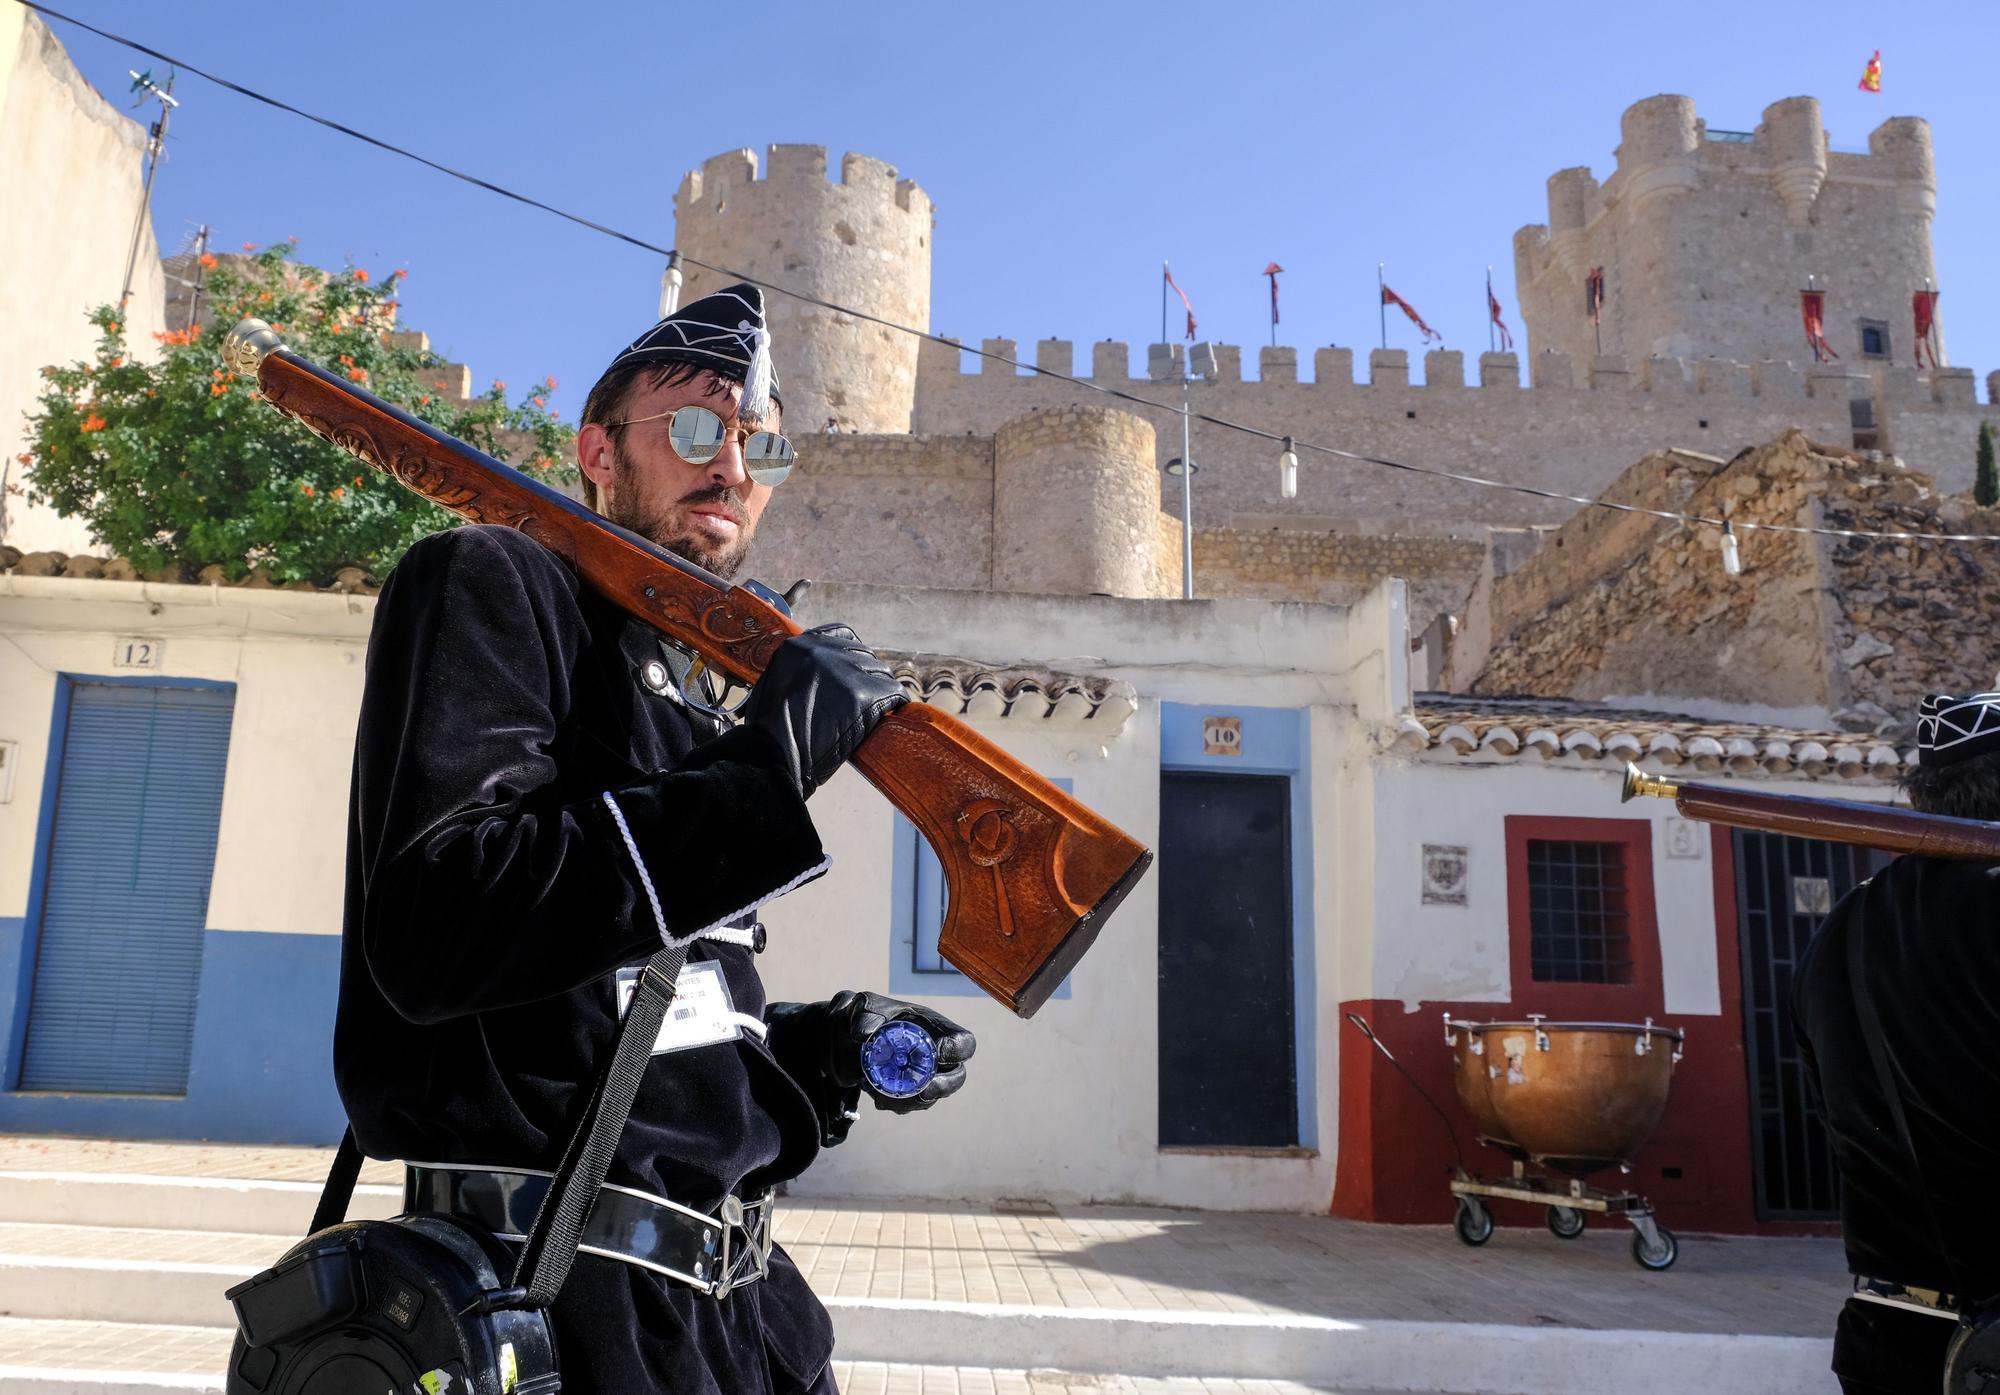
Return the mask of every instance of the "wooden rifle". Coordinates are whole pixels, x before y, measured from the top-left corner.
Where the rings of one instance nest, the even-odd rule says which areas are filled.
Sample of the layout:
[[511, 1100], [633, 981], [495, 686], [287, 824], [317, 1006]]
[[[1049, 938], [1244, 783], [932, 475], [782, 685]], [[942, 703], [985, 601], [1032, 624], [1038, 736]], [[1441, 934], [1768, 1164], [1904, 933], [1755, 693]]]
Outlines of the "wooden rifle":
[[1627, 762], [1620, 802], [1643, 796], [1670, 798], [1685, 817], [1724, 825], [1871, 847], [1887, 851], [1958, 860], [2000, 861], [2000, 824], [1866, 803], [1790, 795], [1688, 782], [1649, 774]]
[[[1021, 1017], [1031, 1017], [1094, 941], [1105, 920], [1138, 882], [1153, 858], [1150, 850], [965, 725], [929, 706], [912, 702], [887, 715], [858, 749], [851, 761], [919, 830], [942, 863], [949, 901], [938, 941], [941, 956]], [[517, 528], [564, 559], [591, 588], [731, 679], [753, 685], [780, 644], [801, 628], [784, 611], [744, 586], [735, 586], [599, 516], [580, 504], [285, 349], [278, 334], [262, 321], [246, 318], [226, 336], [223, 352], [230, 369], [253, 379], [270, 405], [425, 498], [473, 522]]]

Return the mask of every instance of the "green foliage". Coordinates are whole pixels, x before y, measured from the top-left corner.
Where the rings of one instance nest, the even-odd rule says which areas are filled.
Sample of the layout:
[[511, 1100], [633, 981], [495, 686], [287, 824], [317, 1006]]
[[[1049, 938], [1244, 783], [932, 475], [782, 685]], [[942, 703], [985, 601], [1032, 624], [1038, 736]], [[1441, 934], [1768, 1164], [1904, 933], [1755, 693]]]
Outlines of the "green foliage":
[[[252, 380], [233, 374], [220, 362], [220, 332], [161, 333], [162, 352], [145, 362], [130, 353], [117, 309], [105, 306], [89, 315], [101, 331], [93, 361], [46, 367], [38, 411], [30, 414], [32, 451], [23, 457], [32, 497], [87, 523], [99, 539], [143, 571], [174, 570], [185, 576], [217, 563], [232, 580], [259, 566], [281, 581], [326, 581], [337, 568], [354, 563], [382, 574], [421, 536], [459, 521], [265, 405]], [[574, 433], [545, 407], [552, 378], [509, 404], [503, 382], [467, 402], [447, 399], [429, 385], [444, 360], [391, 335], [402, 271], [377, 279], [355, 266], [334, 274], [292, 261], [289, 242], [211, 266], [207, 285], [216, 324], [227, 327], [246, 315], [269, 321], [292, 350], [446, 432], [551, 483], [568, 482], [575, 474], [562, 460]]]
[[1976, 454], [1977, 469], [1974, 490], [1974, 501], [1985, 508], [2000, 503], [2000, 465], [1996, 465], [1995, 430], [1991, 421], [1982, 421], [1978, 435]]

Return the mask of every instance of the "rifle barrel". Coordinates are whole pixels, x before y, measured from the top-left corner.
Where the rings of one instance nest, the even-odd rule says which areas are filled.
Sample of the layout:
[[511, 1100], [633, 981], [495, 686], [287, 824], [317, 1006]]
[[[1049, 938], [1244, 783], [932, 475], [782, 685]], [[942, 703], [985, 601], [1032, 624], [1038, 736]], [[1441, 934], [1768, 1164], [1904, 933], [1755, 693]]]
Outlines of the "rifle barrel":
[[1628, 762], [1620, 802], [1643, 796], [1670, 798], [1684, 816], [1706, 822], [1878, 848], [1886, 851], [1957, 860], [2000, 861], [2000, 824], [1867, 803], [1744, 790], [1651, 775]]

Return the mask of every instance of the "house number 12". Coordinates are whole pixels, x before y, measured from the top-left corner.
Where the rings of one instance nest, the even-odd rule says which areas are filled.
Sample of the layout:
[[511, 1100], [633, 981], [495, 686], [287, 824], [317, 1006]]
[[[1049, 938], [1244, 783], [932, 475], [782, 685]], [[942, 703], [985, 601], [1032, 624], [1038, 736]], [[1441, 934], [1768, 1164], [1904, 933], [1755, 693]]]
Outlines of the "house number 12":
[[120, 637], [114, 643], [113, 668], [157, 670], [161, 665], [162, 641], [156, 638], [142, 637]]

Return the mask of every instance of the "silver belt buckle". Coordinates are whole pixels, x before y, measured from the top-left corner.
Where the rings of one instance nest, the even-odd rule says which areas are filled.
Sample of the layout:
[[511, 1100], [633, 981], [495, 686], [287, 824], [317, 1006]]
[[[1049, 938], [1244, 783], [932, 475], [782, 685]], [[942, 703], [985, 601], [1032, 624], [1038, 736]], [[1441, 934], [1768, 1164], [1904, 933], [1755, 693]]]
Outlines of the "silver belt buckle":
[[[767, 1275], [772, 1241], [769, 1194], [748, 1205], [733, 1193], [725, 1196], [718, 1211], [722, 1234], [721, 1250], [717, 1268], [718, 1277], [712, 1287], [712, 1295], [718, 1299], [724, 1298], [745, 1278], [764, 1279]], [[754, 1260], [754, 1271], [744, 1275], [737, 1274], [738, 1264], [747, 1264]], [[741, 1253], [732, 1253], [739, 1231], [747, 1248]]]

